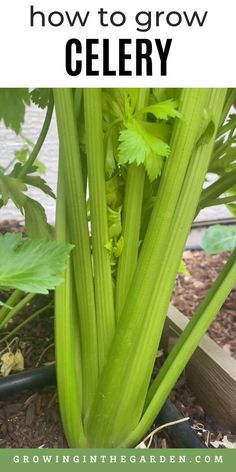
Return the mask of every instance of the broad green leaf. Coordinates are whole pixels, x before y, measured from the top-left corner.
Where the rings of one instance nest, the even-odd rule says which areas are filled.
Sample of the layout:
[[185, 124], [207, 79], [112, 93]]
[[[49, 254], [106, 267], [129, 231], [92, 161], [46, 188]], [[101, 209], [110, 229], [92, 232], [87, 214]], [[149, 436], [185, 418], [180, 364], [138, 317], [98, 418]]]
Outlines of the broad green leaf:
[[69, 254], [73, 246], [69, 245], [62, 245], [55, 241], [33, 240], [22, 241], [22, 235], [18, 233], [7, 233], [4, 235], [0, 235], [0, 287], [16, 288], [27, 292], [47, 294], [49, 290], [53, 289], [60, 284], [63, 280], [62, 274], [67, 262]]
[[13, 201], [17, 208], [22, 208], [23, 205], [26, 197], [24, 193], [23, 192], [27, 190], [27, 188], [25, 184], [19, 179], [8, 175], [5, 175], [0, 169], [0, 193], [2, 197], [3, 203], [5, 206], [8, 202], [10, 198]]
[[29, 92], [27, 88], [0, 88], [0, 120], [3, 120], [6, 127], [12, 129], [17, 134], [20, 132], [22, 124], [23, 124], [25, 115], [25, 107], [30, 104], [30, 97]]
[[138, 165], [143, 164], [147, 171], [150, 180], [154, 180], [161, 172], [163, 161], [162, 157], [166, 157], [169, 155], [170, 151], [169, 145], [161, 139], [148, 132], [146, 128], [142, 123], [132, 118], [126, 125], [126, 129], [122, 130], [119, 138], [120, 144], [118, 150], [118, 161], [121, 165], [135, 163]]
[[209, 228], [204, 235], [201, 244], [202, 248], [209, 254], [215, 254], [220, 253], [226, 251], [233, 251], [236, 246], [236, 226], [213, 225]]
[[154, 104], [146, 107], [142, 109], [139, 113], [150, 113], [156, 117], [158, 119], [164, 120], [168, 120], [170, 118], [176, 118], [176, 117], [180, 118], [183, 116], [178, 112], [177, 107], [178, 105], [176, 101], [170, 99], [165, 101]]
[[43, 109], [45, 109], [48, 104], [50, 95], [50, 89], [48, 88], [35, 88], [37, 89], [33, 89], [30, 93], [30, 95], [32, 102], [40, 108]]
[[24, 203], [25, 225], [26, 225], [27, 233], [31, 239], [35, 239], [39, 238], [42, 239], [52, 239], [53, 231], [52, 227], [48, 224], [46, 214], [44, 209], [42, 205], [38, 202], [27, 196]]

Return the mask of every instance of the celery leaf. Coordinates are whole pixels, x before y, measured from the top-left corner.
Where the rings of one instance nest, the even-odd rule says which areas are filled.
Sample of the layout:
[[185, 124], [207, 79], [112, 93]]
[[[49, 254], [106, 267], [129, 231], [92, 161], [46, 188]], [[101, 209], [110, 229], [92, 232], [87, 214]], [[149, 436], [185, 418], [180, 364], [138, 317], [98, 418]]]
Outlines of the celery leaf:
[[8, 175], [5, 175], [0, 169], [0, 192], [2, 199], [4, 205], [6, 205], [10, 199], [13, 201], [17, 208], [22, 208], [23, 205], [25, 200], [25, 196], [23, 192], [27, 190], [27, 188], [25, 184], [19, 179]]
[[141, 110], [140, 109], [140, 113], [150, 113], [156, 117], [158, 119], [164, 120], [168, 120], [170, 118], [176, 118], [176, 117], [180, 118], [183, 116], [178, 112], [177, 107], [177, 102], [171, 99], [165, 101], [157, 103], [154, 104], [146, 107]]
[[119, 137], [120, 144], [118, 150], [118, 163], [122, 165], [135, 163], [139, 165], [143, 164], [149, 176], [150, 180], [154, 180], [161, 172], [163, 164], [163, 157], [167, 157], [170, 152], [169, 146], [164, 141], [148, 131], [146, 127], [140, 122], [135, 119], [130, 119], [126, 125], [126, 129], [122, 130]]
[[30, 93], [30, 95], [32, 102], [40, 108], [43, 109], [45, 109], [48, 104], [50, 95], [50, 89], [48, 88], [35, 88], [37, 89], [33, 89]]
[[3, 120], [6, 127], [12, 129], [17, 135], [21, 129], [21, 125], [23, 124], [25, 115], [25, 109], [26, 105], [30, 105], [30, 97], [29, 92], [27, 88], [0, 88], [0, 121]]
[[27, 196], [25, 199], [24, 205], [25, 225], [27, 229], [27, 233], [31, 239], [37, 238], [48, 239], [52, 239], [53, 233], [52, 227], [48, 224], [46, 215], [44, 207], [40, 203], [33, 199]]
[[[32, 186], [41, 190], [47, 195], [48, 195], [55, 199], [55, 195], [50, 187], [49, 187], [44, 179], [38, 175], [33, 175], [33, 176], [30, 174], [37, 172], [38, 168], [34, 164], [27, 172], [27, 174], [22, 176], [20, 180], [24, 183], [28, 185]], [[20, 163], [16, 163], [14, 167], [14, 168], [10, 174], [10, 178], [11, 177], [17, 178], [20, 174], [24, 167], [25, 166]]]
[[63, 280], [62, 274], [68, 259], [69, 253], [72, 249], [72, 245], [62, 245], [55, 241], [33, 240], [22, 241], [22, 236], [18, 233], [7, 233], [4, 235], [0, 235], [0, 258], [1, 262], [0, 271], [0, 287], [15, 288], [29, 292], [47, 294], [49, 290], [53, 289], [60, 284]]

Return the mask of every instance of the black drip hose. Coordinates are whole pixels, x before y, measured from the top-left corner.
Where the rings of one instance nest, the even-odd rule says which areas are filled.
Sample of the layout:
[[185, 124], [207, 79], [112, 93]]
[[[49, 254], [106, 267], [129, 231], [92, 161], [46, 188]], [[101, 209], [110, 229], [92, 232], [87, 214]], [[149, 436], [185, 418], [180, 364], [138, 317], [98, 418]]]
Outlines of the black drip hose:
[[[0, 377], [0, 400], [11, 395], [27, 389], [36, 389], [56, 384], [56, 374], [55, 363], [50, 364], [50, 365], [27, 370], [5, 377]], [[168, 435], [173, 441], [177, 447], [192, 448], [205, 448], [205, 445], [187, 422], [174, 425], [166, 429]], [[161, 425], [169, 422], [176, 421], [183, 417], [176, 407], [168, 399], [159, 414], [156, 423]]]
[[48, 385], [52, 385], [56, 383], [56, 378], [55, 363], [45, 366], [27, 370], [22, 371], [22, 372], [10, 375], [6, 377], [0, 377], [0, 400], [3, 398], [21, 391], [29, 389], [41, 388]]
[[[184, 422], [165, 428], [166, 433], [172, 439], [175, 444], [175, 447], [194, 448], [206, 448], [205, 444], [192, 428], [188, 422]], [[156, 420], [157, 425], [160, 425], [179, 420], [183, 417], [179, 411], [171, 401], [167, 400], [161, 410]]]

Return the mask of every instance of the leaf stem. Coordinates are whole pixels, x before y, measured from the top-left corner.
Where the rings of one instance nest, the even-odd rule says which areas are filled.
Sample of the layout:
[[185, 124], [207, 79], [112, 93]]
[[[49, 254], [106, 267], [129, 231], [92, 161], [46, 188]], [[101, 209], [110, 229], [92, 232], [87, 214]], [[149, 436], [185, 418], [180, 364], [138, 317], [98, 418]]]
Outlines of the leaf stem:
[[18, 178], [23, 179], [30, 169], [38, 156], [46, 137], [49, 129], [52, 117], [53, 111], [54, 106], [53, 95], [52, 91], [50, 91], [49, 101], [45, 118], [41, 131], [37, 140], [29, 157], [19, 173]]
[[[145, 178], [145, 171], [144, 166], [138, 166], [133, 164], [128, 167], [126, 181], [122, 223], [122, 234], [124, 238], [124, 247], [118, 263], [116, 287], [116, 318], [119, 319], [123, 309], [127, 294], [129, 290], [137, 263], [140, 239], [141, 214], [142, 210], [144, 184]], [[142, 110], [148, 103], [149, 97], [149, 89], [141, 88], [139, 92], [136, 108], [136, 111]]]
[[87, 157], [90, 211], [91, 215], [92, 241], [92, 253], [94, 269], [94, 282], [97, 323], [99, 366], [100, 373], [104, 365], [115, 330], [115, 322], [112, 280], [109, 254], [105, 247], [109, 240], [108, 232], [107, 213], [105, 182], [105, 169], [103, 139], [102, 116], [102, 100], [101, 89], [92, 89], [86, 88], [84, 92], [85, 125], [86, 135]]
[[[83, 378], [82, 384], [83, 390], [83, 411], [88, 411], [95, 389], [98, 377], [97, 344], [94, 292], [91, 257], [89, 235], [88, 231], [86, 202], [80, 158], [79, 143], [76, 120], [75, 119], [73, 98], [71, 89], [54, 89], [54, 96], [56, 112], [60, 146], [59, 173], [58, 188], [57, 233], [59, 239], [68, 238], [75, 247], [71, 255], [73, 275], [69, 271], [67, 275], [68, 281], [72, 276], [74, 293], [70, 294], [72, 282], [67, 281], [58, 291], [62, 291], [61, 302], [57, 301], [56, 314], [57, 338], [59, 339], [58, 346], [61, 342], [61, 333], [65, 334], [64, 347], [64, 354], [69, 357], [70, 347], [69, 342], [71, 330], [78, 324], [76, 330], [79, 340]], [[58, 371], [63, 368], [63, 356], [60, 356]], [[61, 320], [61, 311], [65, 306], [65, 312]], [[57, 290], [56, 300], [60, 300], [60, 295]], [[67, 382], [65, 376], [61, 383], [62, 385]], [[78, 372], [73, 372], [73, 376], [78, 376]], [[72, 401], [69, 395], [67, 402]], [[68, 338], [66, 335], [68, 330]]]
[[[11, 294], [8, 299], [6, 304], [10, 307], [14, 307], [14, 306], [22, 297], [24, 293], [22, 290], [16, 289], [11, 293]], [[6, 306], [3, 306], [0, 310], [0, 325], [1, 323], [1, 322], [5, 317], [11, 309]]]
[[215, 182], [202, 191], [197, 211], [198, 212], [203, 208], [207, 207], [209, 202], [215, 199], [224, 193], [228, 190], [230, 190], [233, 185], [235, 185], [236, 179], [236, 170], [229, 173], [228, 173], [221, 177]]
[[35, 295], [35, 293], [28, 293], [23, 299], [19, 301], [15, 307], [10, 310], [9, 311], [5, 316], [5, 317], [1, 319], [0, 324], [0, 329], [4, 327], [10, 319], [14, 317], [15, 315], [19, 313], [22, 308], [30, 302]]
[[32, 314], [19, 324], [7, 334], [0, 338], [0, 343], [2, 343], [6, 341], [20, 330], [27, 324], [40, 315], [52, 307], [52, 302], [50, 302], [50, 303], [43, 307], [38, 310]]

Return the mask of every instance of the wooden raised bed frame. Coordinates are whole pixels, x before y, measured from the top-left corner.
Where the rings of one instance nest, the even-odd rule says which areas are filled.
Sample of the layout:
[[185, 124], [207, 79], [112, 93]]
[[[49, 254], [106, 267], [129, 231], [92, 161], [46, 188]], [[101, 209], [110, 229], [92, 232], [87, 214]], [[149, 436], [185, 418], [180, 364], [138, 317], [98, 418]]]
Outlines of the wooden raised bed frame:
[[[209, 414], [213, 415], [218, 422], [224, 427], [235, 429], [236, 425], [236, 360], [224, 351], [207, 335], [205, 335], [188, 364], [185, 370], [185, 374], [187, 383], [202, 405]], [[177, 338], [185, 328], [188, 322], [188, 318], [175, 308], [170, 306], [166, 323], [163, 340], [165, 349], [171, 349]]]

